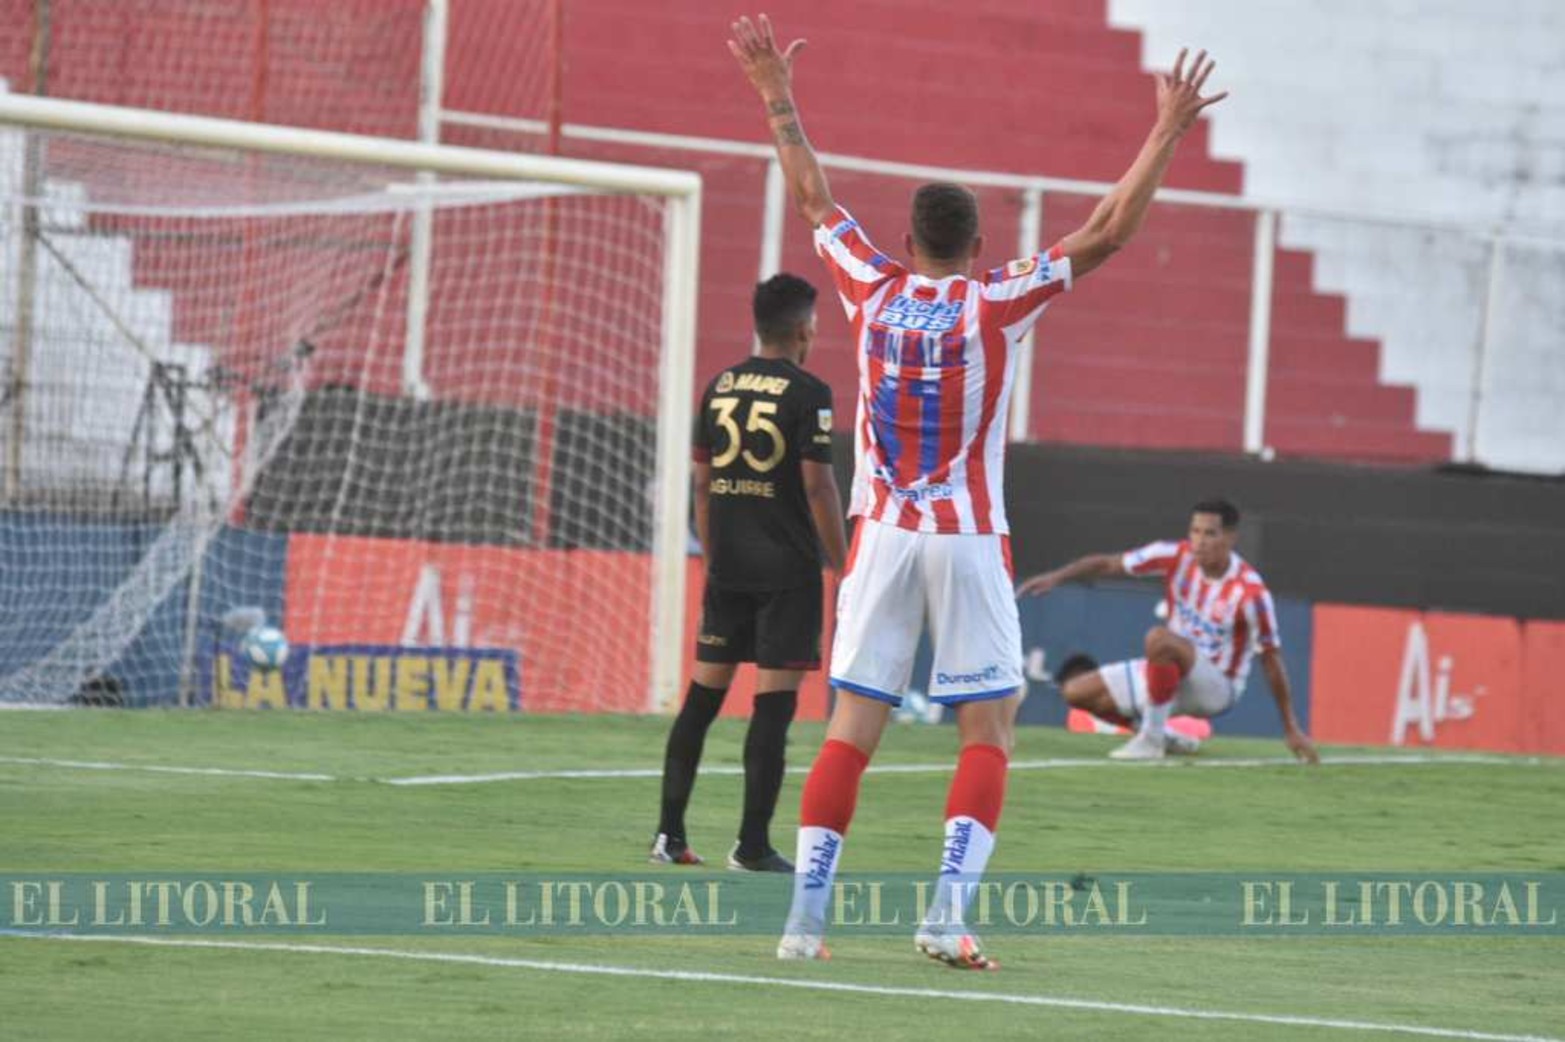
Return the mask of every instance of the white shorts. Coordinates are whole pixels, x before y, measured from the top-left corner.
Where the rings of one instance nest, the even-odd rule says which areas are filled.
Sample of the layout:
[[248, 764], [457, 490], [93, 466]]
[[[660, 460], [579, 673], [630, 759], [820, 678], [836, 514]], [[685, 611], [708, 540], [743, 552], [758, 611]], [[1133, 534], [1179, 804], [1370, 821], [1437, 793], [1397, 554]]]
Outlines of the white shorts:
[[[1191, 672], [1182, 679], [1176, 690], [1170, 711], [1171, 715], [1183, 715], [1204, 718], [1214, 717], [1232, 708], [1238, 699], [1238, 693], [1231, 681], [1208, 659], [1198, 654]], [[1140, 719], [1148, 703], [1145, 657], [1101, 666], [1099, 672], [1120, 713], [1129, 718]]]
[[848, 570], [839, 587], [830, 681], [837, 688], [898, 705], [907, 691], [921, 634], [927, 625], [934, 651], [928, 696], [936, 703], [952, 703], [1005, 697], [1023, 685], [1021, 630], [1010, 570], [1007, 537], [999, 535], [920, 533], [861, 518]]

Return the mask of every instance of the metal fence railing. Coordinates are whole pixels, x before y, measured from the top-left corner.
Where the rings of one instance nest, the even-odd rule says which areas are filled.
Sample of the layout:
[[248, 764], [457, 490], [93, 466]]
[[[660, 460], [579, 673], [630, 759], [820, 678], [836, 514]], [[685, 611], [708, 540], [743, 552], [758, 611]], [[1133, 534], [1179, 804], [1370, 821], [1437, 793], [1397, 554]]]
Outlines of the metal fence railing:
[[[1395, 461], [1455, 461], [1537, 473], [1565, 472], [1565, 304], [1565, 240], [1413, 216], [1315, 211], [1219, 193], [1165, 188], [1143, 235], [1154, 242], [1141, 261], [1110, 265], [1101, 281], [1115, 280], [1092, 301], [1070, 304], [1082, 323], [1050, 320], [1039, 327], [1051, 358], [1069, 353], [1067, 365], [1041, 364], [1030, 342], [1020, 356], [1010, 432], [1014, 440], [1052, 438]], [[902, 163], [823, 152], [822, 164], [848, 184], [889, 186], [943, 178], [968, 184], [984, 197], [993, 255], [1030, 252], [1074, 228], [1073, 220], [1113, 186], [1104, 183]], [[755, 238], [755, 271], [761, 278], [783, 267], [788, 203], [770, 145], [566, 123], [559, 129], [565, 148], [612, 148], [621, 155], [674, 154], [691, 166], [751, 164], [762, 216]], [[547, 123], [447, 110], [441, 113], [443, 131], [529, 138], [548, 133]], [[1164, 394], [1169, 406], [1136, 401], [1136, 383], [1178, 376]], [[998, 233], [996, 209], [1014, 231]], [[1211, 390], [1189, 390], [1205, 378]]]

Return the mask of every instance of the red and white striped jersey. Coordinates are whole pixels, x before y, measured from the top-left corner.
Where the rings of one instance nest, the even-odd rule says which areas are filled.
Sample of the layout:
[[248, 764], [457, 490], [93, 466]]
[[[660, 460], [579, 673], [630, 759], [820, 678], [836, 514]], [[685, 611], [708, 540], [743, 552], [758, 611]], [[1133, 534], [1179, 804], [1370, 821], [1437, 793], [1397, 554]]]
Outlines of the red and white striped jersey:
[[1242, 691], [1255, 649], [1280, 649], [1280, 637], [1273, 599], [1260, 574], [1235, 552], [1224, 576], [1214, 580], [1206, 577], [1187, 542], [1159, 541], [1125, 553], [1121, 561], [1127, 573], [1138, 576], [1163, 575], [1170, 631], [1191, 641], [1199, 652], [1209, 659]]
[[1014, 375], [1015, 348], [1050, 299], [1071, 286], [1070, 262], [1059, 247], [1014, 261], [976, 277], [953, 275], [938, 280], [915, 274], [876, 249], [850, 214], [841, 208], [815, 231], [815, 248], [828, 267], [851, 324], [859, 376], [855, 431], [856, 461], [849, 514], [916, 531], [946, 533], [1008, 533], [1002, 481], [1007, 419]]

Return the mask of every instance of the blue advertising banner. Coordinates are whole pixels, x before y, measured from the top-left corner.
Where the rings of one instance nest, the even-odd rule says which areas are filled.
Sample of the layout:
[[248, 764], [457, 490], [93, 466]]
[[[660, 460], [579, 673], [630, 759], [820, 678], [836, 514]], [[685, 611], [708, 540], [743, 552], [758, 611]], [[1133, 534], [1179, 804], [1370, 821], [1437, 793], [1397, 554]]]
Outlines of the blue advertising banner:
[[[114, 590], [129, 579], [162, 529], [157, 525], [88, 523], [52, 514], [14, 512], [0, 515], [0, 571], [6, 578], [0, 586], [0, 659], [9, 670], [20, 669], [44, 657], [107, 602]], [[208, 545], [202, 564], [198, 633], [203, 640], [216, 638], [221, 613], [239, 605], [261, 606], [273, 619], [281, 616], [287, 536], [224, 527]], [[186, 648], [189, 590], [182, 580], [151, 611], [130, 644], [94, 681], [93, 698], [131, 706], [169, 704], [178, 700], [180, 659]]]

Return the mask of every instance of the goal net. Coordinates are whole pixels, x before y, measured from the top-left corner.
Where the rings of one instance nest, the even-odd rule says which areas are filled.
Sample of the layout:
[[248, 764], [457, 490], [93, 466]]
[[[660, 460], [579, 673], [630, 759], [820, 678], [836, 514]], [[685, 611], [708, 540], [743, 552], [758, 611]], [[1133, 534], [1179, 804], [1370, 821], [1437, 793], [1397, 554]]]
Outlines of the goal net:
[[[684, 624], [687, 452], [699, 181], [692, 175], [184, 117], [0, 94], [0, 704], [198, 704], [379, 710], [644, 710], [674, 696]], [[290, 649], [281, 669], [258, 669], [246, 659], [245, 633], [262, 622], [283, 629]]]

